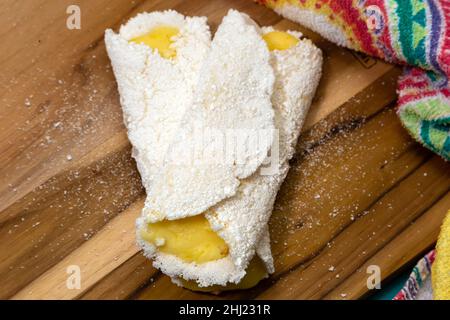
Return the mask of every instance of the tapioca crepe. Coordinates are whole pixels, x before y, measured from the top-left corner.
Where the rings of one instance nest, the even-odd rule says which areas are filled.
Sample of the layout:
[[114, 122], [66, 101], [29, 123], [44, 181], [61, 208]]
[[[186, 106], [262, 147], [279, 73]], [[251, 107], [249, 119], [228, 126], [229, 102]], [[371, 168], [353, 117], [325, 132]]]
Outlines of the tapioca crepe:
[[[205, 17], [186, 17], [174, 11], [157, 12], [140, 14], [121, 27], [118, 34], [108, 29], [105, 34], [106, 46], [118, 84], [125, 124], [147, 197], [141, 216], [137, 220], [137, 242], [154, 266], [169, 276], [175, 283], [194, 290], [213, 291], [249, 288], [274, 271], [268, 224], [277, 192], [289, 169], [288, 161], [293, 155], [300, 131], [320, 78], [322, 59], [320, 50], [298, 32], [275, 30], [271, 27], [260, 28], [249, 16], [231, 9], [212, 38]], [[204, 134], [211, 127], [225, 137], [231, 132], [257, 133], [259, 140], [225, 139], [227, 154], [217, 161], [217, 153], [207, 151], [218, 142], [217, 135]], [[199, 147], [201, 152], [190, 152]]]

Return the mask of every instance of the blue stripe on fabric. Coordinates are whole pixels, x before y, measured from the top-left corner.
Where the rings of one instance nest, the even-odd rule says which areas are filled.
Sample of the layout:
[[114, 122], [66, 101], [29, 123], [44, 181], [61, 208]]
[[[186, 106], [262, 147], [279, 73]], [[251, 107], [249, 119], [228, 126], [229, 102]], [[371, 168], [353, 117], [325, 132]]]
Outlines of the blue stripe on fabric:
[[[441, 35], [441, 27], [442, 21], [441, 12], [438, 8], [434, 0], [427, 0], [431, 15], [431, 35], [429, 45], [430, 54], [429, 55], [430, 63], [437, 72], [441, 74], [445, 74], [437, 60], [437, 52], [439, 48], [439, 42]], [[447, 77], [441, 77], [444, 78], [439, 80], [443, 83], [438, 84], [443, 87], [448, 85], [448, 81]]]

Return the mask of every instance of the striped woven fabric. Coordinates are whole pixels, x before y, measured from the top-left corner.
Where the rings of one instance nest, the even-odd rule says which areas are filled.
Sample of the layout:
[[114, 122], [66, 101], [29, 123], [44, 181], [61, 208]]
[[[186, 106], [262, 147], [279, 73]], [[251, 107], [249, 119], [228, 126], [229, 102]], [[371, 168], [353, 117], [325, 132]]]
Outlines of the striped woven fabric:
[[403, 124], [413, 137], [431, 150], [439, 154], [446, 160], [450, 160], [450, 88], [448, 79], [450, 75], [450, 0], [255, 0], [273, 9], [283, 16], [306, 26], [329, 40], [346, 47], [396, 63], [405, 65], [404, 73], [398, 82], [398, 114]]
[[432, 265], [435, 259], [435, 250], [433, 250], [420, 260], [414, 268], [404, 286], [401, 290], [392, 300], [416, 300], [420, 289], [421, 289], [426, 279], [430, 277]]

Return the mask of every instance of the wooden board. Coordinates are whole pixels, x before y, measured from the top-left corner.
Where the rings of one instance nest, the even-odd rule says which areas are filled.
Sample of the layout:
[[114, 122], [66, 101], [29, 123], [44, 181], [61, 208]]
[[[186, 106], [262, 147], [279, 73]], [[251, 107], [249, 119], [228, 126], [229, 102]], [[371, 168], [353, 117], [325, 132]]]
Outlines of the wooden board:
[[[358, 299], [371, 293], [366, 286], [368, 265], [379, 265], [383, 281], [410, 266], [413, 261], [434, 245], [443, 216], [450, 206], [450, 165], [413, 141], [403, 129], [395, 114], [395, 84], [400, 71], [397, 67], [343, 49], [247, 0], [166, 0], [138, 1], [104, 0], [78, 1], [81, 11], [81, 30], [68, 30], [66, 9], [71, 0], [4, 0], [0, 6], [0, 71], [0, 245], [0, 298], [113, 299], [232, 299], [247, 298], [270, 299]], [[123, 125], [116, 85], [104, 47], [103, 33], [106, 28], [115, 28], [139, 12], [171, 8], [190, 15], [207, 15], [214, 31], [230, 7], [249, 13], [260, 25], [273, 25], [277, 28], [301, 30], [323, 50], [325, 58], [323, 77], [305, 126], [291, 170], [279, 194], [270, 224], [276, 273], [252, 290], [215, 295], [194, 293], [175, 286], [140, 254], [134, 243], [134, 221], [143, 205], [144, 194]], [[67, 289], [67, 268], [72, 265], [80, 266], [81, 289]]]

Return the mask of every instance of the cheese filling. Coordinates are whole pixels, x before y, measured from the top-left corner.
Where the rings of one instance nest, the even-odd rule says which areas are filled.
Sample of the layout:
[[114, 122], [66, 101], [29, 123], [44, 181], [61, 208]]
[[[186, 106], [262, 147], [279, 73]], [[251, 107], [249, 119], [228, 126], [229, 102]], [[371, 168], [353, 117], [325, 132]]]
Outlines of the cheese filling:
[[[229, 253], [229, 248], [223, 239], [212, 230], [208, 221], [203, 214], [176, 220], [165, 220], [154, 223], [149, 223], [146, 228], [140, 230], [142, 239], [154, 245], [159, 252], [176, 256], [186, 262], [200, 264], [225, 258]], [[245, 277], [237, 284], [230, 284], [222, 286], [199, 287], [195, 281], [189, 281], [181, 279], [183, 286], [192, 290], [209, 292], [239, 289], [246, 289], [254, 286], [267, 275], [266, 268], [260, 258], [255, 255], [247, 268]], [[148, 33], [131, 40], [131, 42], [142, 43], [158, 51], [162, 57], [168, 59], [176, 57], [176, 50], [172, 47], [173, 39], [179, 32], [177, 28], [169, 26], [161, 26], [155, 28]], [[262, 35], [270, 51], [279, 50], [287, 50], [298, 44], [299, 40], [294, 36], [286, 32], [274, 31]]]
[[199, 264], [224, 258], [228, 255], [228, 247], [224, 240], [220, 237], [212, 230], [208, 221], [203, 215], [198, 215], [182, 219], [174, 220], [164, 220], [159, 222], [148, 224], [146, 230], [141, 230], [141, 235], [144, 240], [156, 246], [160, 252], [177, 256], [179, 258], [188, 263], [194, 262]]
[[179, 29], [175, 27], [169, 26], [160, 26], [155, 28], [148, 33], [144, 35], [135, 38], [129, 41], [136, 43], [144, 44], [159, 52], [162, 57], [168, 59], [176, 57], [176, 50], [172, 47], [173, 39], [179, 33]]
[[[165, 220], [158, 222], [148, 224], [146, 229], [141, 230], [141, 237], [146, 241], [156, 246], [160, 252], [176, 256], [186, 262], [194, 262], [199, 264], [224, 258], [228, 255], [228, 247], [223, 239], [221, 238], [212, 230], [208, 221], [203, 215], [198, 215], [190, 217], [176, 220]], [[263, 262], [256, 255], [247, 268], [245, 277], [237, 284], [230, 283], [225, 286], [221, 286], [199, 287], [195, 281], [180, 280], [184, 287], [191, 290], [208, 292], [215, 291], [220, 291], [250, 288], [254, 286], [267, 275], [266, 269]]]
[[296, 37], [286, 32], [278, 31], [273, 31], [267, 33], [263, 35], [263, 38], [267, 44], [270, 51], [279, 50], [286, 50], [291, 48], [295, 46], [299, 43], [299, 39]]

